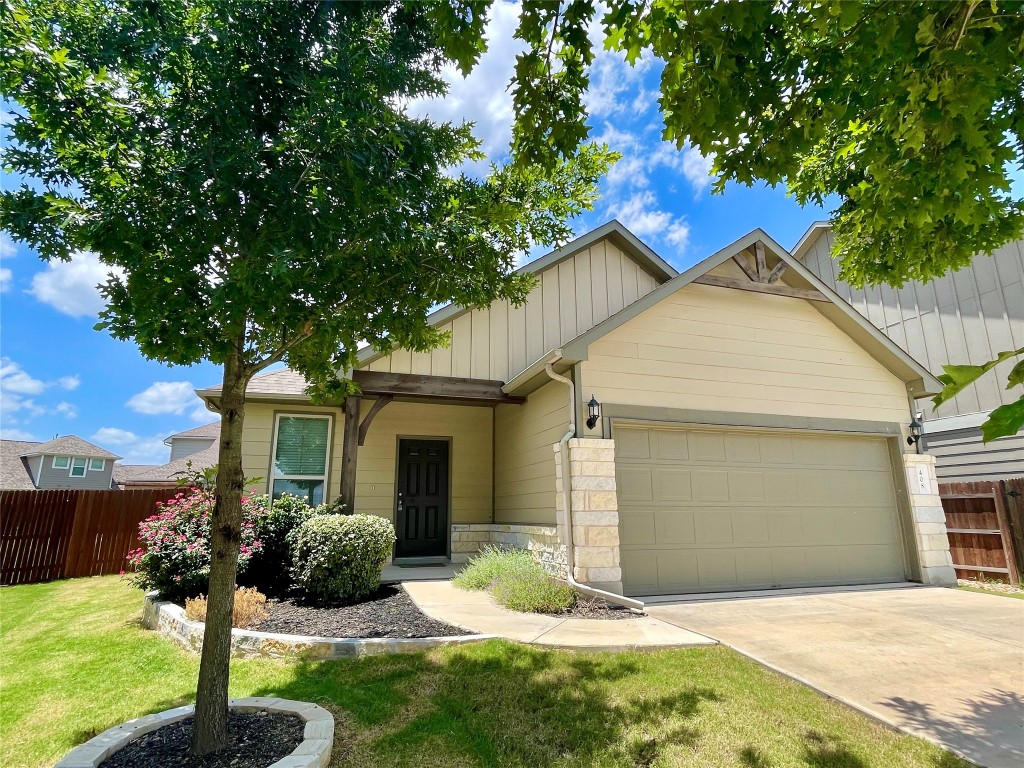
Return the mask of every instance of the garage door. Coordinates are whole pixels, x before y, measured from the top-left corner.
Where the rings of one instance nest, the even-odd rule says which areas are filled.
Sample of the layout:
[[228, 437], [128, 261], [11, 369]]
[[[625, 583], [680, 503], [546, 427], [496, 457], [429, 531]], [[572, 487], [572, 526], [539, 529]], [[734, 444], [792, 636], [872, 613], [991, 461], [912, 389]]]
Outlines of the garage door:
[[902, 581], [906, 573], [888, 447], [883, 438], [836, 436], [803, 433], [704, 428], [692, 429], [616, 425], [615, 431], [622, 570], [626, 594], [639, 595]]

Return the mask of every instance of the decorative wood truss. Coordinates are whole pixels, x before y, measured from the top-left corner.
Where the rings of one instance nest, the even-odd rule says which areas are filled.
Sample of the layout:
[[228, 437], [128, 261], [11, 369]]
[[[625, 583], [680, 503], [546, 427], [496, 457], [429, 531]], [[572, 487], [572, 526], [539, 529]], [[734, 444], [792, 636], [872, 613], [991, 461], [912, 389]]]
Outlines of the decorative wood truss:
[[827, 302], [828, 298], [818, 290], [794, 288], [778, 282], [787, 267], [786, 261], [780, 261], [771, 271], [767, 268], [764, 244], [759, 241], [754, 244], [754, 265], [750, 264], [744, 252], [737, 253], [732, 257], [748, 280], [717, 276], [708, 274], [695, 278], [693, 282], [702, 284], [811, 300]]

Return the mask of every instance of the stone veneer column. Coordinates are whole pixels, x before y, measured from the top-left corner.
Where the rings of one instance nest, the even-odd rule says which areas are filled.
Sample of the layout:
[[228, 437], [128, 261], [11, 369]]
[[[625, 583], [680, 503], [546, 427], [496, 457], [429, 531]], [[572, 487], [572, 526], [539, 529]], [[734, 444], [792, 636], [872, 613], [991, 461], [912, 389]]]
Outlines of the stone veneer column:
[[[619, 521], [616, 489], [614, 440], [574, 438], [568, 441], [570, 476], [572, 535], [574, 547], [574, 578], [579, 582], [620, 594], [622, 590], [619, 543]], [[560, 536], [564, 536], [565, 521], [561, 445], [557, 443], [554, 447], [556, 466], [556, 504]]]
[[921, 580], [924, 584], [940, 586], [955, 586], [957, 582], [950, 552], [944, 512], [938, 492], [938, 483], [935, 472], [935, 457], [927, 454], [904, 454], [903, 456], [921, 570]]

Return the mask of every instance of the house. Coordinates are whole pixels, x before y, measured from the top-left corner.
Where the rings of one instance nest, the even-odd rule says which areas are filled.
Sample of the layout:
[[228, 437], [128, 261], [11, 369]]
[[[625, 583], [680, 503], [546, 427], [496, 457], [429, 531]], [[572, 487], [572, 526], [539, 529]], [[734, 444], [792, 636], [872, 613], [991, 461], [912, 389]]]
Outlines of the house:
[[[832, 234], [827, 222], [815, 223], [794, 248], [793, 255], [866, 318], [937, 376], [946, 364], [984, 364], [1002, 351], [1024, 347], [1024, 239], [1008, 243], [991, 255], [976, 255], [970, 266], [927, 283], [911, 281], [898, 290], [886, 285], [857, 290], [838, 278], [838, 268], [831, 256]], [[952, 400], [935, 409], [930, 399], [918, 399], [916, 407], [924, 416], [923, 448], [937, 458], [937, 475], [942, 482], [996, 480], [1024, 476], [1024, 432], [984, 444], [979, 427], [995, 407], [1017, 401], [1021, 390], [1006, 390], [1006, 377], [1016, 361], [1010, 360], [999, 366]]]
[[72, 434], [45, 442], [0, 440], [0, 490], [33, 490], [76, 489], [107, 490], [118, 487], [112, 481], [113, 465], [120, 457]]
[[[447, 306], [431, 314], [431, 323], [451, 333], [451, 346], [426, 353], [363, 351], [352, 377], [363, 393], [330, 405], [311, 404], [303, 377], [287, 369], [254, 377], [248, 386], [242, 448], [245, 475], [265, 477], [267, 492], [300, 494], [313, 502], [340, 498], [357, 512], [382, 515], [396, 522], [396, 565], [463, 560], [487, 543], [523, 547], [563, 576], [568, 562], [577, 581], [628, 595], [643, 595], [888, 582], [955, 583], [931, 458], [907, 443], [912, 401], [941, 389], [935, 377], [760, 229], [680, 273], [615, 220], [522, 268], [537, 279], [524, 307], [498, 301], [481, 310]], [[212, 386], [196, 392], [215, 410], [221, 390]]]
[[164, 442], [170, 449], [169, 461], [161, 465], [116, 465], [115, 470], [115, 480], [123, 489], [153, 487], [174, 487], [191, 470], [202, 470], [216, 465], [218, 461], [218, 441], [220, 433], [220, 422], [216, 421], [195, 428], [170, 435]]

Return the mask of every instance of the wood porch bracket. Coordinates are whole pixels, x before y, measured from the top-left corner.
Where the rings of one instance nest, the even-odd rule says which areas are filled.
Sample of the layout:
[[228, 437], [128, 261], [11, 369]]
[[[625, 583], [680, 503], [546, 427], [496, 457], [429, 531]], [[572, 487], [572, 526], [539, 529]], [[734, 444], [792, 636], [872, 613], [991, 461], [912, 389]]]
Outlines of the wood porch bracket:
[[380, 410], [393, 401], [394, 396], [389, 394], [379, 396], [365, 416], [359, 426], [358, 437], [358, 445], [363, 446], [368, 430], [373, 419]]

